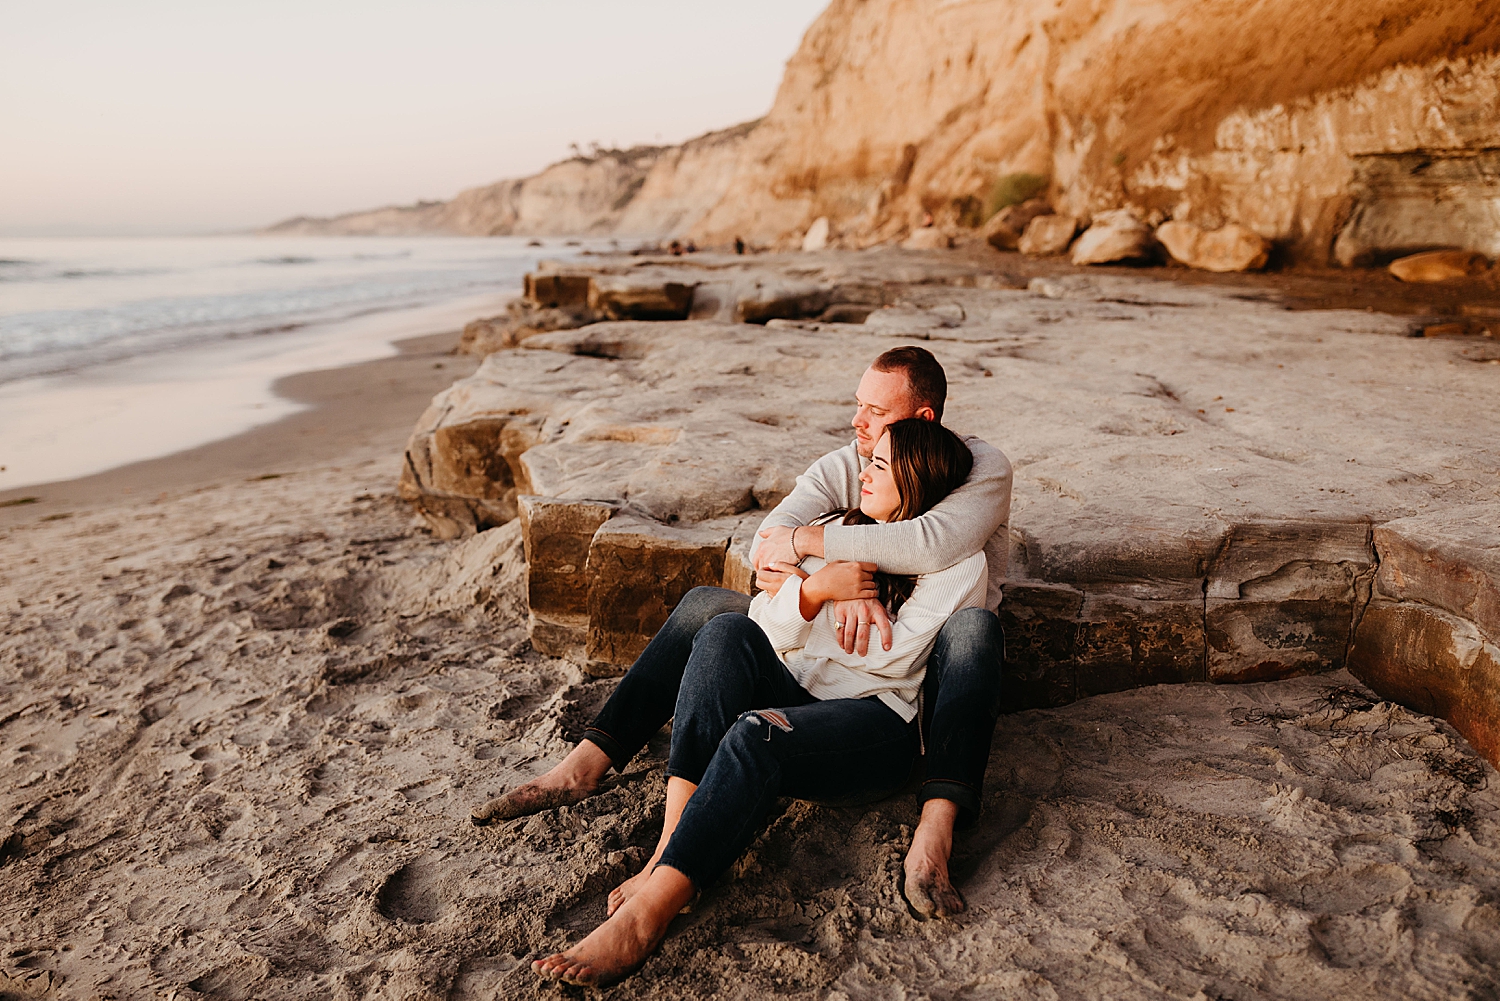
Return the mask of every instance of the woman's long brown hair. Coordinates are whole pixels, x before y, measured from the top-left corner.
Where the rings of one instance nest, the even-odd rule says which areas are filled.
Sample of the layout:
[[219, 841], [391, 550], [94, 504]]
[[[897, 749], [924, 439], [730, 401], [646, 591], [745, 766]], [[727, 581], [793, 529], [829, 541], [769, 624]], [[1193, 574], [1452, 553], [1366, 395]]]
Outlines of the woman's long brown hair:
[[[973, 459], [971, 451], [956, 434], [935, 421], [910, 418], [887, 424], [884, 433], [890, 435], [891, 469], [900, 502], [888, 521], [910, 520], [924, 514], [964, 482], [972, 469]], [[881, 601], [894, 615], [914, 591], [916, 576], [876, 572], [875, 578]], [[875, 520], [856, 507], [843, 514], [843, 524], [876, 524]]]

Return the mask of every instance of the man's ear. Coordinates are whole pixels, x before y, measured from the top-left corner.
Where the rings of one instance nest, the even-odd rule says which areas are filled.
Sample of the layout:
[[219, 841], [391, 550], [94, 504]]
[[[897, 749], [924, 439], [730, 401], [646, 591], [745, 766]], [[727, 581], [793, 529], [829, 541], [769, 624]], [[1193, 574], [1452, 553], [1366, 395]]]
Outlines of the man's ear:
[[923, 406], [916, 411], [913, 416], [922, 420], [933, 421], [937, 419], [934, 410], [928, 406]]

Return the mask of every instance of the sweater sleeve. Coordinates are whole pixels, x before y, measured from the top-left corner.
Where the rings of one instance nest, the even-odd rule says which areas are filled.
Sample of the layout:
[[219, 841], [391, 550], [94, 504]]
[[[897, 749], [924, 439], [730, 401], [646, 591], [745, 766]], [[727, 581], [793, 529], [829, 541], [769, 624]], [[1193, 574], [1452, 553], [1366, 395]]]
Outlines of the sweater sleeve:
[[966, 482], [919, 518], [878, 525], [827, 525], [824, 530], [824, 550], [826, 559], [873, 562], [884, 572], [900, 574], [927, 574], [942, 570], [983, 549], [988, 539], [1008, 523], [1012, 478], [1011, 464], [1001, 451], [975, 437], [966, 441], [974, 456], [974, 466]]
[[890, 651], [883, 650], [877, 636], [872, 638], [863, 668], [867, 673], [886, 678], [902, 678], [909, 674], [914, 663], [927, 652], [943, 625], [952, 614], [962, 608], [982, 605], [985, 592], [986, 560], [982, 550], [946, 570], [920, 577], [911, 596], [900, 608], [896, 620], [892, 625], [893, 641]]
[[774, 597], [766, 592], [758, 593], [751, 603], [749, 616], [764, 632], [777, 652], [800, 649], [806, 645], [813, 622], [803, 619], [800, 608], [801, 577], [792, 574]]
[[[859, 471], [857, 453], [852, 445], [824, 455], [798, 477], [794, 490], [777, 505], [761, 524], [760, 529], [777, 526], [796, 527], [807, 525], [823, 514], [856, 506], [859, 497], [849, 497], [849, 482], [857, 484]], [[752, 565], [761, 540], [758, 532], [751, 541], [750, 558]]]

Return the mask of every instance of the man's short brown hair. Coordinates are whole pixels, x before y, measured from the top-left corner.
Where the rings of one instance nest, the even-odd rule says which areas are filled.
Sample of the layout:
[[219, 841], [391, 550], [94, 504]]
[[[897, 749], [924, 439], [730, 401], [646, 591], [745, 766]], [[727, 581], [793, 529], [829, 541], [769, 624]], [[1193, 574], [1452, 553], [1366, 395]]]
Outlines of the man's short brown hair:
[[941, 421], [946, 397], [946, 377], [942, 366], [930, 352], [922, 348], [913, 346], [904, 346], [891, 349], [878, 356], [871, 365], [873, 369], [883, 372], [902, 372], [907, 380], [912, 402], [915, 408], [926, 406], [932, 409], [935, 420]]

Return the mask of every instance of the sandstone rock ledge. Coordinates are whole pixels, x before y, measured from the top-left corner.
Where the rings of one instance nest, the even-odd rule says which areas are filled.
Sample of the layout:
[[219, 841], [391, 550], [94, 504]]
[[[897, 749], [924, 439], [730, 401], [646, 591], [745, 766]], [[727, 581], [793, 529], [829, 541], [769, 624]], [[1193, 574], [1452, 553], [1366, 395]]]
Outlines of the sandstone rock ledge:
[[[1491, 761], [1500, 760], [1500, 381], [1491, 341], [1409, 339], [1403, 319], [1355, 311], [1294, 312], [1242, 289], [1176, 285], [1118, 273], [1034, 279], [1026, 290], [946, 256], [882, 253], [808, 255], [758, 264], [721, 259], [676, 267], [601, 261], [599, 273], [694, 287], [691, 321], [609, 321], [534, 336], [488, 357], [479, 371], [435, 399], [409, 443], [401, 490], [442, 534], [456, 534], [523, 517], [534, 645], [584, 659], [596, 674], [622, 671], [688, 587], [707, 582], [749, 590], [748, 546], [753, 528], [815, 456], [847, 441], [851, 393], [868, 359], [897, 343], [925, 342], [950, 373], [949, 425], [1003, 447], [1016, 467], [1010, 583], [1003, 609], [1015, 706], [1055, 706], [1091, 695], [1161, 682], [1263, 680], [1348, 667], [1385, 696], [1448, 718]], [[857, 315], [868, 313], [862, 324], [808, 318]]]

